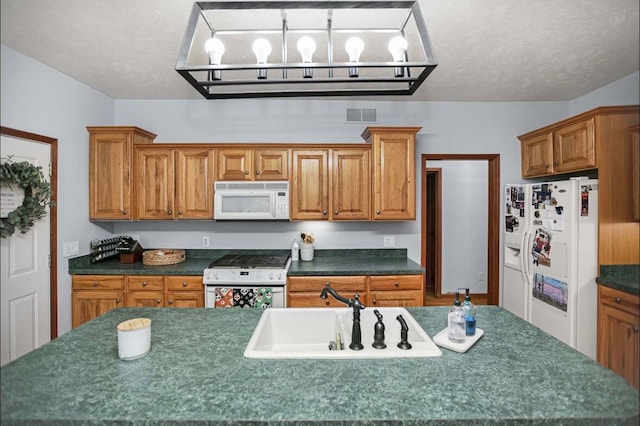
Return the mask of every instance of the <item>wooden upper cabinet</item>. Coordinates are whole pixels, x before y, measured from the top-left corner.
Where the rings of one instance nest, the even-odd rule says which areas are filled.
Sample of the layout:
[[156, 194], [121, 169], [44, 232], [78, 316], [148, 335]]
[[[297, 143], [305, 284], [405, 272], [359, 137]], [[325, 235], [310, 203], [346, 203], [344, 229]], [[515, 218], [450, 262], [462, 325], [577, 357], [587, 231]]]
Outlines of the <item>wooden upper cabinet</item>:
[[207, 148], [186, 148], [175, 150], [175, 204], [174, 219], [213, 219], [213, 212], [214, 150]]
[[87, 127], [89, 134], [89, 220], [133, 220], [133, 148], [135, 144], [151, 144], [157, 135], [135, 127]]
[[242, 180], [288, 180], [289, 174], [289, 150], [278, 148], [271, 149], [267, 148], [248, 148], [246, 149], [234, 148], [217, 149], [217, 156], [218, 160], [217, 169], [217, 180], [233, 180], [237, 181]]
[[264, 149], [255, 149], [253, 153], [254, 157], [253, 163], [255, 180], [289, 180], [290, 158], [290, 149]]
[[522, 141], [521, 148], [522, 173], [523, 177], [539, 176], [551, 173], [553, 169], [553, 133], [549, 132], [544, 134], [538, 135]]
[[371, 180], [370, 153], [369, 149], [334, 149], [332, 153], [331, 173], [332, 177], [330, 219], [335, 220], [359, 220], [368, 221], [371, 217]]
[[596, 160], [595, 117], [589, 117], [576, 121], [570, 121], [563, 125], [559, 124], [551, 128], [547, 127], [518, 137], [521, 142], [522, 178], [537, 177], [583, 170], [594, 169], [597, 165]]
[[569, 171], [593, 168], [596, 164], [595, 136], [594, 129], [595, 118], [591, 118], [566, 126], [560, 128], [554, 132], [553, 155], [555, 173], [564, 173]]
[[290, 193], [291, 215], [291, 220], [325, 220], [329, 218], [329, 169], [328, 165], [329, 157], [329, 150], [325, 149], [307, 150], [299, 150], [293, 149], [292, 174]]
[[172, 149], [165, 149], [154, 148], [150, 149], [138, 149], [136, 153], [137, 159], [136, 163], [137, 175], [137, 219], [153, 219], [164, 220], [173, 219], [174, 199], [174, 153]]
[[198, 148], [162, 149], [150, 147], [144, 147], [136, 151], [137, 181], [137, 219], [154, 219], [158, 220], [181, 219], [213, 219], [213, 173], [214, 151], [210, 148]]
[[633, 217], [635, 221], [640, 221], [640, 126], [636, 125], [629, 129], [629, 134], [631, 142], [631, 157], [630, 159], [632, 163], [631, 184], [631, 199], [633, 206]]
[[422, 127], [368, 127], [361, 136], [372, 145], [373, 157], [373, 220], [415, 220], [415, 135]]

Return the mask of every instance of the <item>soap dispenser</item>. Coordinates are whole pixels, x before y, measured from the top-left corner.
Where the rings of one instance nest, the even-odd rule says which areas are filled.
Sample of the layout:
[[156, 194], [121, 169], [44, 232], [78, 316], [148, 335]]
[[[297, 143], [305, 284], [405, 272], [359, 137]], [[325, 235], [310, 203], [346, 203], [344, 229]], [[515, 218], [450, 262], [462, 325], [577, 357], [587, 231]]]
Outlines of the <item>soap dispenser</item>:
[[476, 333], [476, 309], [475, 305], [471, 302], [469, 288], [466, 288], [465, 291], [464, 313], [465, 319], [465, 332], [466, 336], [474, 336]]
[[455, 299], [454, 306], [448, 311], [448, 336], [449, 340], [455, 343], [464, 343], [465, 339], [465, 321], [464, 310], [461, 305], [459, 295], [459, 291], [455, 291]]
[[295, 238], [294, 237], [293, 242], [291, 248], [291, 260], [294, 261], [298, 261], [299, 259], [299, 246]]

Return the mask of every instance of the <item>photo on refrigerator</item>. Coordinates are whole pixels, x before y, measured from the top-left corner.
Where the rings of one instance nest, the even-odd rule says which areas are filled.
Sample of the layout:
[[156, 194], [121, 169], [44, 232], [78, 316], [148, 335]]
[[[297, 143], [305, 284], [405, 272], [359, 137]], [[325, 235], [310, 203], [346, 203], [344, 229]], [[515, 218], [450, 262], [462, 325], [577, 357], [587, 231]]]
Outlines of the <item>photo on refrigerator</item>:
[[567, 313], [568, 293], [568, 287], [566, 282], [536, 273], [534, 278], [533, 297], [539, 300], [563, 311]]

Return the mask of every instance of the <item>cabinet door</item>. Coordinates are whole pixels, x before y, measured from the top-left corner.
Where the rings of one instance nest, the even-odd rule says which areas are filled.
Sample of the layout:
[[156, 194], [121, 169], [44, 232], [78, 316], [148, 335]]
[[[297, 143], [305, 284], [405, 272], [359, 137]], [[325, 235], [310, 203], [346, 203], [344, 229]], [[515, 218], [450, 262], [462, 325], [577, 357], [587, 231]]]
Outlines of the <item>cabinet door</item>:
[[125, 132], [116, 132], [112, 133], [96, 133], [90, 134], [89, 183], [89, 220], [129, 220], [133, 219], [131, 201], [131, 165], [132, 145], [130, 135]]
[[328, 166], [328, 150], [293, 150], [292, 178], [290, 195], [291, 205], [291, 220], [328, 220], [329, 189]]
[[374, 188], [373, 192], [374, 200], [374, 209], [373, 220], [415, 220], [415, 133], [381, 133], [374, 135], [373, 141], [374, 163]]
[[174, 215], [173, 209], [174, 205], [174, 151], [171, 149], [137, 149], [137, 168], [137, 219], [153, 219], [160, 220], [173, 219]]
[[188, 148], [175, 151], [175, 209], [174, 218], [179, 219], [213, 219], [213, 177], [214, 153], [213, 149]]
[[553, 133], [550, 132], [524, 140], [521, 140], [521, 148], [522, 174], [523, 178], [548, 175], [553, 173]]
[[195, 308], [204, 307], [204, 292], [182, 291], [169, 291], [167, 294], [167, 307], [180, 308]]
[[603, 333], [603, 346], [600, 351], [600, 362], [606, 367], [625, 378], [627, 381], [637, 389], [639, 388], [639, 373], [638, 366], [640, 362], [638, 347], [639, 342], [638, 337], [638, 331], [640, 324], [638, 315], [634, 315], [607, 305], [604, 305], [600, 311], [602, 324], [601, 328]]
[[370, 170], [369, 150], [350, 149], [332, 150], [332, 199], [330, 215], [332, 220], [370, 220], [371, 168]]
[[639, 367], [640, 357], [638, 345], [639, 341], [638, 335], [640, 326], [640, 297], [602, 286], [598, 286], [598, 319], [597, 342], [597, 359], [599, 363], [623, 377], [638, 390], [640, 386]]
[[124, 294], [123, 290], [74, 290], [72, 293], [72, 327], [74, 328], [103, 314], [113, 309], [123, 306]]
[[596, 167], [595, 148], [595, 141], [594, 128], [595, 118], [592, 118], [570, 125], [562, 127], [554, 132], [553, 152], [554, 168], [554, 172], [561, 173], [592, 168]]
[[160, 291], [130, 291], [127, 294], [126, 307], [164, 307], [164, 292]]
[[252, 169], [252, 149], [220, 149], [216, 151], [217, 159], [217, 180], [233, 180], [237, 181], [244, 180], [253, 180]]
[[254, 152], [254, 172], [255, 180], [289, 180], [289, 166], [290, 151], [287, 149], [256, 149]]

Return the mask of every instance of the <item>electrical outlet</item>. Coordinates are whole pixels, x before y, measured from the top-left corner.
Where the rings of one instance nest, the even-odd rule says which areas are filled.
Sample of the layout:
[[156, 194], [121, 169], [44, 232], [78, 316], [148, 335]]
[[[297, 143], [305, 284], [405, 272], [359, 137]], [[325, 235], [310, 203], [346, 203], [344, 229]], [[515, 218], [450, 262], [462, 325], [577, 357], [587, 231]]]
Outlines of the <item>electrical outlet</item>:
[[74, 241], [72, 242], [67, 242], [63, 243], [63, 257], [69, 257], [74, 255], [79, 254], [79, 243], [78, 241]]
[[483, 282], [484, 280], [484, 273], [482, 272], [478, 272], [478, 282]]
[[207, 236], [203, 236], [202, 239], [202, 247], [209, 247], [209, 237]]
[[395, 236], [384, 236], [384, 247], [395, 247]]

